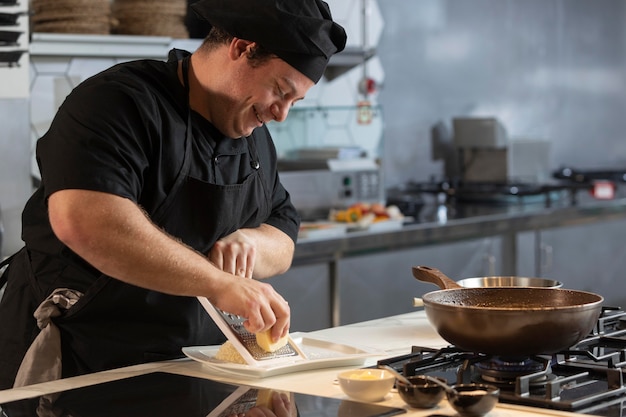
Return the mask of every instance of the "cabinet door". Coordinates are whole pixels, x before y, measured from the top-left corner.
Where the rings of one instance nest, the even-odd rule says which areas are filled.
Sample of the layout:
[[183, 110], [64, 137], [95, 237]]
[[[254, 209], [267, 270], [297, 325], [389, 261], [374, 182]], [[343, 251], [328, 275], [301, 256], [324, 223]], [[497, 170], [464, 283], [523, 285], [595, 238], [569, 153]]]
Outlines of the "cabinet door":
[[534, 252], [530, 257], [527, 253], [521, 255], [527, 260], [532, 258], [535, 263], [537, 272], [540, 276], [561, 281], [564, 288], [588, 291], [602, 295], [605, 299], [605, 305], [626, 307], [626, 285], [624, 281], [626, 273], [626, 220], [616, 220], [599, 223], [539, 231], [534, 241]]
[[299, 331], [307, 332], [331, 327], [330, 282], [328, 264], [314, 264], [291, 268], [287, 273], [266, 280], [289, 302], [291, 313], [291, 332]]
[[423, 265], [435, 267], [454, 280], [491, 274], [489, 270], [494, 268], [493, 259], [497, 259], [500, 238], [486, 238], [483, 239], [394, 251], [377, 253], [341, 259], [338, 268], [340, 299], [340, 324], [346, 324], [414, 311], [413, 298], [438, 289], [434, 284], [417, 281], [410, 272], [413, 265]]

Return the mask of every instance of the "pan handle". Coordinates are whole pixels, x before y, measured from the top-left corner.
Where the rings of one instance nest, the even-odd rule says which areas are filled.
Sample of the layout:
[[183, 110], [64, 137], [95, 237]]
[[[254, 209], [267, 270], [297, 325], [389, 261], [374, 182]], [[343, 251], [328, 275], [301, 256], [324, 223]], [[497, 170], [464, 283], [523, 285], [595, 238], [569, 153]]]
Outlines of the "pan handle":
[[423, 299], [422, 298], [414, 297], [413, 300], [413, 307], [423, 307], [424, 305]]
[[419, 281], [428, 282], [432, 283], [438, 286], [442, 289], [446, 289], [463, 288], [463, 287], [448, 277], [440, 271], [438, 269], [425, 266], [413, 266], [412, 269], [413, 276]]

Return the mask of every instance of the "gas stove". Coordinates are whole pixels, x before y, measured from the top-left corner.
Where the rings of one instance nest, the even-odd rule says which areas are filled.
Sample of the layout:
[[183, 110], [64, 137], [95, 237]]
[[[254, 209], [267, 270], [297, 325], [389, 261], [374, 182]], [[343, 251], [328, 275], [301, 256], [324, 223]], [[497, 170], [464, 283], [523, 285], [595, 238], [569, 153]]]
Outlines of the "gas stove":
[[583, 170], [566, 167], [562, 167], [552, 173], [552, 179], [540, 182], [528, 182], [511, 180], [505, 181], [468, 181], [453, 177], [448, 177], [421, 182], [411, 181], [387, 190], [387, 203], [397, 205], [406, 216], [418, 218], [423, 207], [431, 205], [447, 205], [452, 207], [487, 206], [539, 205], [547, 207], [557, 206], [574, 206], [587, 199], [614, 199], [626, 182], [626, 170]]
[[626, 318], [626, 313], [617, 308], [605, 307], [593, 331], [583, 340], [567, 350], [550, 355], [540, 355], [523, 358], [509, 358], [464, 351], [453, 346], [437, 349], [413, 346], [411, 353], [378, 361], [378, 365], [388, 365], [407, 376], [426, 374], [444, 378], [451, 384], [482, 382], [498, 386], [500, 390], [500, 402], [549, 409], [611, 417], [626, 416]]
[[510, 181], [505, 182], [491, 181], [462, 181], [451, 179], [421, 183], [417, 182], [408, 182], [404, 189], [413, 194], [428, 194], [444, 196], [447, 202], [465, 202], [480, 203], [503, 204], [537, 202], [550, 206], [552, 202], [567, 197], [575, 204], [579, 190], [588, 190], [592, 187], [586, 183], [564, 181], [541, 183], [530, 183]]
[[626, 182], [626, 169], [581, 169], [570, 167], [563, 167], [553, 172], [553, 177], [559, 179], [579, 183], [591, 183], [595, 181], [601, 181]]

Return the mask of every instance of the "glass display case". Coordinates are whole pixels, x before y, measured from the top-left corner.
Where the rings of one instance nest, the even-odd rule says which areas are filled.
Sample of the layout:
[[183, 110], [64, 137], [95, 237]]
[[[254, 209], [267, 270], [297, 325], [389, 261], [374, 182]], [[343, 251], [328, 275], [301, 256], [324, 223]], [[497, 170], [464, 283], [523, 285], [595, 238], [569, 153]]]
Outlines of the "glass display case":
[[285, 121], [281, 123], [271, 122], [267, 125], [271, 133], [277, 148], [279, 159], [303, 159], [364, 158], [378, 160], [382, 158], [382, 139], [383, 127], [382, 112], [380, 106], [364, 102], [354, 106], [294, 107]]

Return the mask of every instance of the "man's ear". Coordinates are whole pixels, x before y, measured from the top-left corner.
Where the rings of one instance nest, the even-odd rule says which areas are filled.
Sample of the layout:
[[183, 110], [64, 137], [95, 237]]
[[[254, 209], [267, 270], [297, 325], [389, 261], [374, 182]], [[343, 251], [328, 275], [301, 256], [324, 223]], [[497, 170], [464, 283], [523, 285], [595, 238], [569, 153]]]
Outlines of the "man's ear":
[[256, 47], [256, 43], [251, 41], [245, 40], [238, 38], [233, 38], [230, 44], [229, 49], [229, 56], [233, 59], [237, 59], [248, 54], [252, 50]]

